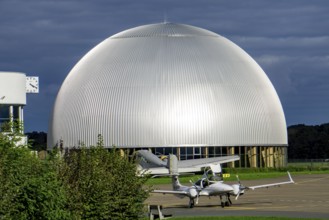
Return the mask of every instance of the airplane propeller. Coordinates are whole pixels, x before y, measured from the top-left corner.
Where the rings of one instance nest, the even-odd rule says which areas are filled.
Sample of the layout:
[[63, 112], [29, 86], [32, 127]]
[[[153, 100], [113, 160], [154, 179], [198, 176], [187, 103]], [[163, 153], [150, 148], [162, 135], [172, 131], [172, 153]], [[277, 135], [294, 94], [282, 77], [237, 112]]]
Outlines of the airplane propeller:
[[239, 175], [236, 175], [239, 185], [237, 196], [236, 195], [235, 200], [239, 200], [238, 199], [241, 193], [244, 193], [244, 190], [249, 188], [242, 185], [240, 180], [238, 176]]
[[[195, 189], [196, 194], [197, 195], [192, 197], [196, 198], [196, 204], [198, 204], [199, 198], [199, 194], [201, 190], [200, 187], [195, 184], [195, 181], [194, 183], [191, 179], [190, 182], [194, 188], [192, 189]], [[191, 192], [191, 188], [190, 191], [190, 195], [192, 195]]]
[[199, 198], [199, 191], [197, 194], [196, 200], [196, 204], [198, 204]]

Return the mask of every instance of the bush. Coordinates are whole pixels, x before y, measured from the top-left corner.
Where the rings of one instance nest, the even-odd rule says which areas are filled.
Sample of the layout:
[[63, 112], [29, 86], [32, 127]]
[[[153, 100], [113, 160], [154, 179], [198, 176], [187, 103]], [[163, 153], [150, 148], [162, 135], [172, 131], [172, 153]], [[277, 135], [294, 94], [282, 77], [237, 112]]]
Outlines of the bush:
[[6, 137], [0, 134], [0, 212], [0, 218], [5, 219], [69, 219], [69, 212], [65, 210], [66, 199], [64, 189], [57, 177], [57, 171], [54, 166], [53, 162], [48, 160], [42, 161], [35, 157], [28, 148], [22, 147], [15, 147], [15, 144]]
[[147, 178], [141, 178], [136, 176], [136, 166], [125, 157], [122, 157], [117, 149], [108, 150], [100, 146], [87, 148], [83, 147], [73, 150], [68, 151], [64, 156], [64, 162], [61, 169], [60, 174], [69, 194], [68, 208], [72, 210], [75, 217], [83, 219], [138, 219], [143, 211], [143, 201], [147, 198], [148, 194], [146, 190], [141, 190]]
[[128, 157], [121, 156], [119, 150], [115, 149], [110, 150], [106, 149], [102, 146], [101, 135], [96, 147], [87, 148], [83, 147], [74, 150], [68, 151], [61, 157], [59, 153], [55, 150], [51, 152], [45, 160], [38, 159], [27, 147], [15, 147], [14, 143], [0, 133], [0, 219], [134, 219], [143, 218], [143, 203], [148, 196], [148, 190], [142, 187], [149, 177], [136, 177], [137, 170], [134, 161], [130, 161]]

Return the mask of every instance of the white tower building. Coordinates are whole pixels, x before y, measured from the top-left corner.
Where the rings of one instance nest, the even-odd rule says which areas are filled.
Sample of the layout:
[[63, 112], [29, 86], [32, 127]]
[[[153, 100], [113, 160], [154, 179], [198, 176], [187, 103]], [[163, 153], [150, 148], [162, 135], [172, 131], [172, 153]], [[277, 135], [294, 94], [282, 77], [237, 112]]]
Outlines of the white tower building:
[[[33, 77], [29, 76], [27, 77], [25, 73], [17, 72], [0, 72], [0, 132], [7, 133], [12, 133], [12, 132], [24, 134], [24, 118], [23, 109], [26, 104], [26, 93], [39, 93], [39, 78], [34, 76]], [[27, 139], [24, 135], [18, 144], [18, 145], [27, 143]]]
[[[12, 132], [14, 128], [13, 127], [13, 121], [17, 121], [24, 122], [23, 112], [23, 108], [26, 104], [26, 77], [25, 73], [13, 72], [0, 72], [0, 124], [2, 132]], [[9, 127], [3, 127], [6, 122], [11, 122]], [[23, 130], [20, 131], [23, 133]]]

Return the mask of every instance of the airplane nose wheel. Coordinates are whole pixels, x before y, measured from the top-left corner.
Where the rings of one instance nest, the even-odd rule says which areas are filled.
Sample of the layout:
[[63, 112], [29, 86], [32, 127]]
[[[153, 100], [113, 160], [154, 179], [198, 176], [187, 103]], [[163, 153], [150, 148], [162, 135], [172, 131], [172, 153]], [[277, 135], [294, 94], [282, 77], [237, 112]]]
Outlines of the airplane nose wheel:
[[223, 200], [222, 196], [220, 196], [221, 206], [223, 209], [225, 206], [225, 202]]
[[228, 196], [224, 196], [224, 200], [221, 195], [220, 198], [221, 202], [221, 206], [223, 209], [226, 205], [227, 207], [231, 206], [232, 203], [229, 197], [229, 194]]
[[193, 208], [194, 206], [194, 199], [190, 199], [189, 204], [189, 208]]

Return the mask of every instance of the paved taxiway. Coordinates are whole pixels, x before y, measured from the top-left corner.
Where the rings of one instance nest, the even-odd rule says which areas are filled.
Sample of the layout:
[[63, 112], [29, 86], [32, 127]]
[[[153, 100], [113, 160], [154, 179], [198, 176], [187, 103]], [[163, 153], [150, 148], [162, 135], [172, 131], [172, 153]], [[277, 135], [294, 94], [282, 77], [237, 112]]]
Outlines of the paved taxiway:
[[[279, 187], [274, 187], [266, 189], [249, 190], [236, 201], [232, 196], [233, 206], [223, 208], [219, 205], [220, 203], [219, 197], [200, 197], [199, 204], [192, 209], [188, 208], [188, 203], [189, 199], [186, 197], [181, 199], [171, 195], [155, 194], [151, 194], [151, 197], [145, 202], [148, 204], [161, 204], [169, 212], [176, 216], [279, 216], [305, 218], [318, 218], [329, 219], [329, 174], [321, 174], [297, 175], [291, 174], [296, 184], [290, 184]], [[279, 178], [261, 180], [245, 181], [241, 180], [242, 184], [246, 186], [250, 186], [284, 181], [288, 181], [288, 176]], [[154, 187], [161, 189], [171, 189], [171, 185], [168, 184]], [[226, 183], [231, 184], [234, 182], [227, 182]]]

